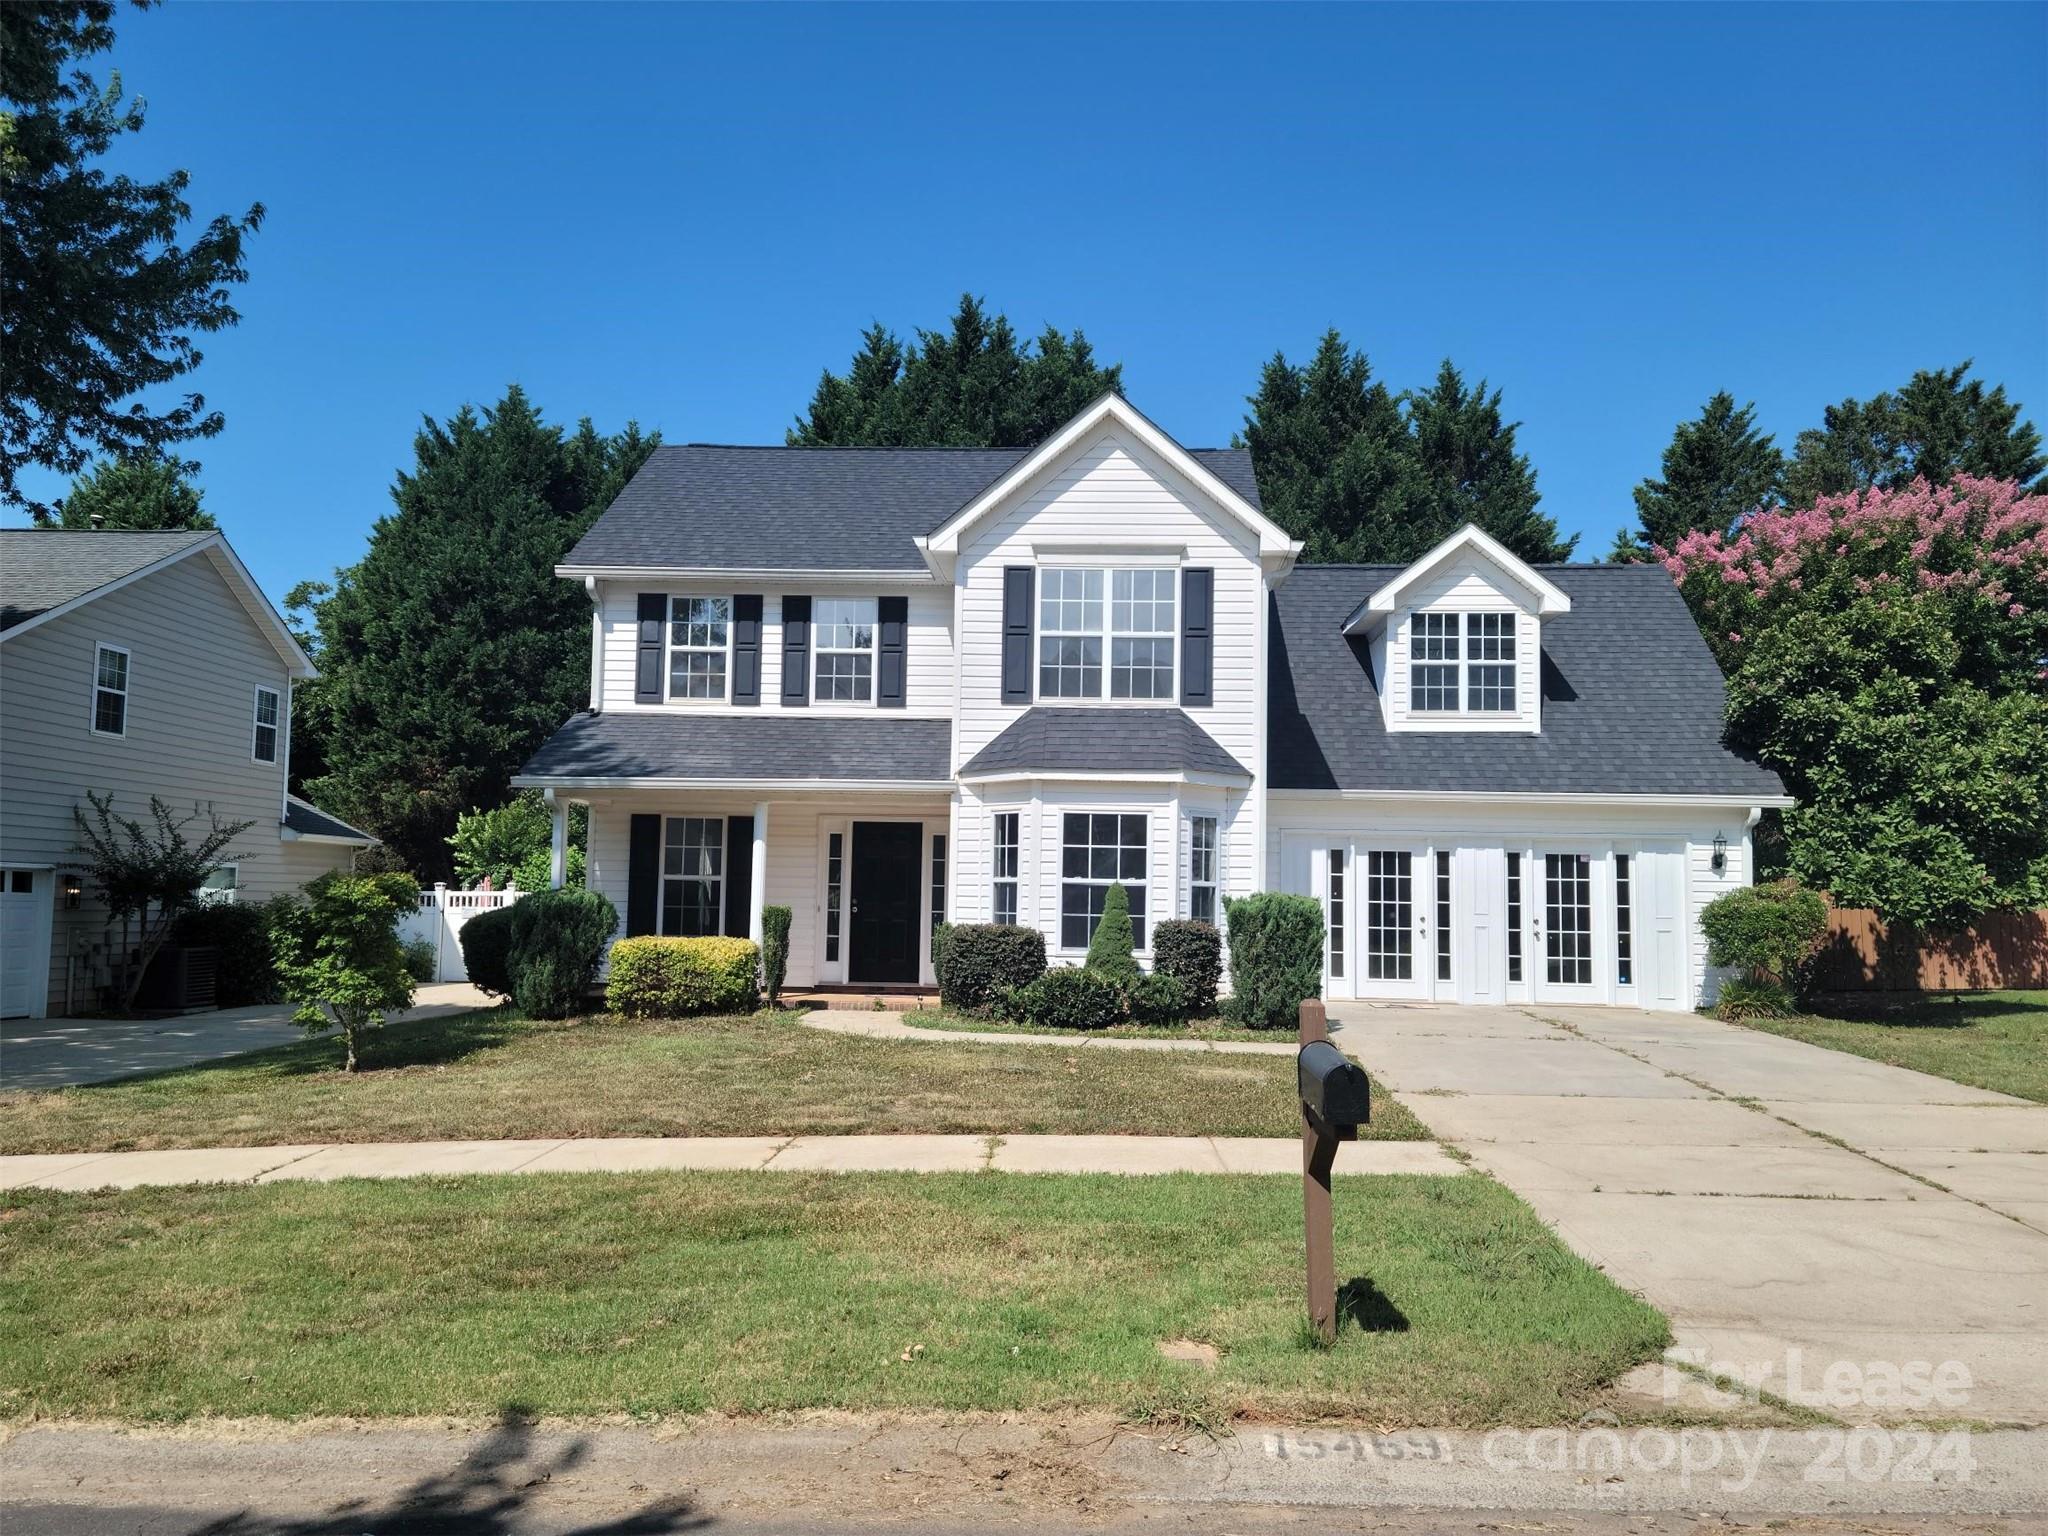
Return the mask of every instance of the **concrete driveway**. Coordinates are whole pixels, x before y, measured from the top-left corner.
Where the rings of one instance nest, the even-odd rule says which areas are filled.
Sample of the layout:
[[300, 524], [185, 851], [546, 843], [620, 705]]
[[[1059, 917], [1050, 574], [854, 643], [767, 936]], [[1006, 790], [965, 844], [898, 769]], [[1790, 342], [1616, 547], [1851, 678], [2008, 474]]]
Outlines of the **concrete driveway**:
[[[1335, 1038], [1435, 1131], [1525, 1198], [1578, 1252], [1667, 1312], [1674, 1328], [1673, 1356], [1854, 1420], [1959, 1418], [2048, 1423], [2048, 1107], [1698, 1017], [1591, 1008], [1491, 1009], [1341, 1004], [1332, 1007]], [[1969, 1373], [1965, 1401], [1939, 1402], [1892, 1385], [1891, 1371], [1932, 1370], [1950, 1361]]]
[[[0, 1089], [41, 1089], [86, 1084], [189, 1065], [302, 1040], [306, 1032], [291, 1021], [292, 1005], [270, 1004], [168, 1018], [11, 1020], [0, 1025]], [[420, 986], [414, 1007], [396, 1021], [427, 1019], [491, 1006], [494, 1000], [465, 982]]]

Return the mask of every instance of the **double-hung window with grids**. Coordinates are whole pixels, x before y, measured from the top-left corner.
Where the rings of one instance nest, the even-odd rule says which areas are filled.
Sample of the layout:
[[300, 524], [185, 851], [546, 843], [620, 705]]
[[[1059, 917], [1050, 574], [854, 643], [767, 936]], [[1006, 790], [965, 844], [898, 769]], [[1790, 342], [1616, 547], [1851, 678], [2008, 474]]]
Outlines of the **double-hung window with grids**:
[[92, 730], [97, 734], [125, 737], [129, 686], [129, 652], [124, 648], [101, 644], [96, 648], [92, 721]]
[[1113, 699], [1174, 699], [1178, 571], [1171, 568], [1103, 569], [1051, 567], [1039, 572], [1038, 631], [1039, 697], [1046, 699], [1106, 697]]
[[668, 817], [665, 824], [660, 932], [664, 935], [689, 937], [714, 936], [722, 932], [725, 838], [725, 820], [720, 817]]
[[873, 698], [873, 678], [878, 604], [875, 598], [816, 598], [813, 603], [813, 632], [815, 656], [814, 699], [819, 702], [870, 702]]
[[671, 599], [669, 649], [669, 699], [723, 702], [728, 697], [732, 604], [729, 597], [676, 596]]
[[991, 921], [998, 925], [1015, 925], [1019, 921], [1020, 815], [1016, 812], [1001, 812], [992, 817], [992, 900]]
[[1110, 887], [1121, 883], [1128, 897], [1135, 949], [1146, 948], [1145, 918], [1147, 907], [1148, 817], [1142, 813], [1065, 813], [1062, 820], [1061, 948], [1072, 951], [1085, 950], [1098, 926]]
[[265, 763], [275, 763], [278, 759], [281, 696], [277, 690], [258, 686], [254, 692], [252, 760]]
[[1212, 816], [1195, 816], [1190, 818], [1188, 915], [1191, 919], [1213, 924], [1217, 922], [1218, 889], [1217, 818]]
[[1417, 714], [1514, 714], [1517, 710], [1517, 615], [1510, 612], [1450, 613], [1421, 611], [1412, 617], [1410, 636], [1410, 709]]

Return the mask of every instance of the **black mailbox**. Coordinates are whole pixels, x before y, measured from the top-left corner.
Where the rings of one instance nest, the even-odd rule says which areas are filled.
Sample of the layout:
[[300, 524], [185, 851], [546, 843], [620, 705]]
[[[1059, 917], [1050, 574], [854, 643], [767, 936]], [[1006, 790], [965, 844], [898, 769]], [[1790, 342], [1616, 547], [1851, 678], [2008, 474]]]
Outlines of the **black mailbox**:
[[1336, 1130], [1370, 1123], [1369, 1084], [1365, 1071], [1326, 1040], [1303, 1045], [1298, 1056], [1299, 1090], [1304, 1109], [1311, 1119]]

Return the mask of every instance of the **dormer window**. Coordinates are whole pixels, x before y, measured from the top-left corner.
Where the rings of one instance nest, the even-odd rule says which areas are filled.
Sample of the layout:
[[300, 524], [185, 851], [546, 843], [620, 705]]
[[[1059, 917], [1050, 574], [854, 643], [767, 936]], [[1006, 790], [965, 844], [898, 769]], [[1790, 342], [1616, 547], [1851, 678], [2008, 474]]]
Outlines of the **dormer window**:
[[1517, 709], [1515, 650], [1517, 618], [1512, 612], [1461, 613], [1421, 612], [1414, 615], [1411, 628], [1410, 705], [1414, 713], [1453, 714], [1462, 710], [1477, 714], [1513, 714]]

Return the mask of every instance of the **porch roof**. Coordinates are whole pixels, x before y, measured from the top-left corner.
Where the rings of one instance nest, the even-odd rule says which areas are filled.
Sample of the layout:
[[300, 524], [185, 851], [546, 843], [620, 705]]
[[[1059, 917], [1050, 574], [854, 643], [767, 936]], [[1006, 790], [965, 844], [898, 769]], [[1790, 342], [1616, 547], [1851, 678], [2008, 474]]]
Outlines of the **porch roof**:
[[1251, 774], [1189, 716], [1173, 708], [1035, 707], [1028, 710], [987, 744], [961, 771], [962, 779], [1003, 775], [1083, 773], [1111, 778], [1138, 775], [1194, 775], [1248, 782]]
[[776, 710], [756, 714], [645, 710], [578, 713], [542, 745], [513, 780], [520, 787], [592, 787], [679, 783], [821, 783], [913, 785], [950, 785], [951, 722], [942, 718], [857, 718]]

